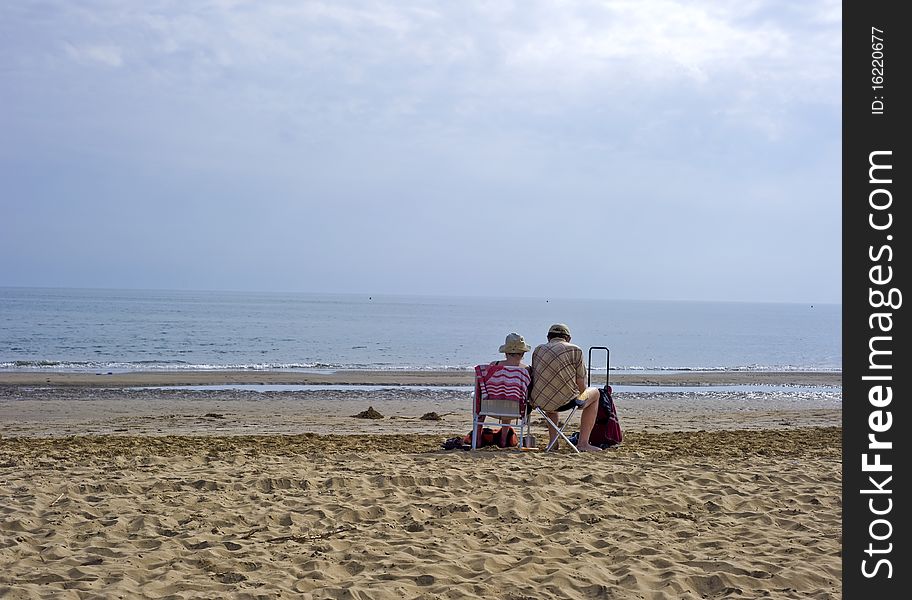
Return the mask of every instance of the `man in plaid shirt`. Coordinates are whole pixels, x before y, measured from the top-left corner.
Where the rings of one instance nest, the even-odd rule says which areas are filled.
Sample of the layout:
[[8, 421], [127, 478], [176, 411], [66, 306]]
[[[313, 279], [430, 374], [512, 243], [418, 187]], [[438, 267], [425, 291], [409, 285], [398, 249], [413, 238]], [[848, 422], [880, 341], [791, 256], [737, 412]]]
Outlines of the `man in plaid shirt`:
[[[557, 409], [578, 398], [585, 402], [582, 409], [579, 442], [576, 447], [582, 451], [601, 451], [601, 448], [589, 444], [589, 438], [596, 419], [600, 394], [597, 388], [586, 388], [586, 369], [581, 348], [570, 343], [571, 337], [569, 329], [566, 325], [558, 323], [551, 326], [547, 335], [548, 343], [537, 346], [532, 355], [532, 373], [531, 404], [542, 408], [551, 420], [557, 423], [559, 416]], [[548, 425], [550, 441], [558, 437], [557, 430]]]

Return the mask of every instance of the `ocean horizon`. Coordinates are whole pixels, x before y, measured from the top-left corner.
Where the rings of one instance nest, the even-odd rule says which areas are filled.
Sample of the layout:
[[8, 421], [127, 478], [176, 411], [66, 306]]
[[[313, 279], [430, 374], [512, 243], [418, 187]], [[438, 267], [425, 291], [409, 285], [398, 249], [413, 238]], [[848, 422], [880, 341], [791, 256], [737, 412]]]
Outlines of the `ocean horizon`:
[[[543, 342], [549, 325], [558, 321], [570, 325], [574, 342], [584, 348], [603, 346], [610, 348], [611, 371], [841, 371], [841, 304], [827, 304], [459, 297], [392, 295], [2, 287], [0, 291], [0, 371], [46, 370], [53, 371], [298, 370], [462, 370], [500, 357], [497, 351], [508, 332], [519, 332], [532, 347]], [[605, 370], [605, 352], [594, 353], [593, 370]]]

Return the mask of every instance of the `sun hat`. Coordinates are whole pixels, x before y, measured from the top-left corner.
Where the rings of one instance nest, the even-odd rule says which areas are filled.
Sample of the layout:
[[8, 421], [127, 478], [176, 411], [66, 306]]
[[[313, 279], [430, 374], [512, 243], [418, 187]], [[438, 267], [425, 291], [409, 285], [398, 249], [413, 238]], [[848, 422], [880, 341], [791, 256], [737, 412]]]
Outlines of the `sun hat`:
[[562, 323], [552, 324], [548, 332], [548, 335], [558, 335], [563, 336], [568, 338], [571, 337], [570, 331], [568, 326]]
[[519, 354], [527, 352], [531, 350], [531, 348], [520, 334], [514, 332], [507, 335], [504, 344], [499, 347], [499, 352], [509, 354]]

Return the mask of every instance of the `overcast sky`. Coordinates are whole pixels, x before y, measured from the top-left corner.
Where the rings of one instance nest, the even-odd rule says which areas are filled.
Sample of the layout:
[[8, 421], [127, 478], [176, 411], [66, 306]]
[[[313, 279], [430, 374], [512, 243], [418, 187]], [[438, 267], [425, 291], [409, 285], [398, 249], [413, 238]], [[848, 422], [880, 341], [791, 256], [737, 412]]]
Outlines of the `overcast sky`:
[[0, 2], [0, 285], [762, 301], [839, 302], [841, 286], [841, 4], [833, 1], [608, 1], [426, 2], [155, 0], [139, 2]]

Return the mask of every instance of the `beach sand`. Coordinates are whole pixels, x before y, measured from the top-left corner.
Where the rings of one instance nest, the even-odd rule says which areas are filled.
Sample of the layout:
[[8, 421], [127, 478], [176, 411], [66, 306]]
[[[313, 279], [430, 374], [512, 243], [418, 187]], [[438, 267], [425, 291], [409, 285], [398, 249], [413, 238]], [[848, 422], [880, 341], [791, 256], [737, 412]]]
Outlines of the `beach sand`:
[[[93, 374], [57, 378], [33, 373], [11, 382], [9, 372], [0, 379], [0, 598], [471, 598], [488, 595], [515, 600], [545, 598], [839, 598], [841, 594], [841, 405], [808, 404], [800, 393], [765, 393], [761, 407], [752, 394], [636, 395], [616, 397], [626, 440], [619, 448], [591, 455], [486, 449], [475, 452], [441, 450], [442, 440], [469, 430], [467, 395], [453, 390], [282, 392], [147, 390], [85, 383]], [[129, 374], [140, 385], [224, 383], [298, 383], [281, 374], [168, 374]], [[838, 374], [807, 375], [804, 385], [839, 385]], [[386, 416], [375, 421], [351, 417], [370, 405]], [[463, 385], [445, 376], [424, 376], [423, 384]], [[426, 411], [444, 415], [438, 422], [420, 419]], [[540, 446], [546, 436], [540, 423], [534, 426]], [[361, 376], [351, 383], [386, 383]], [[784, 383], [787, 378], [763, 378], [761, 383]]]

